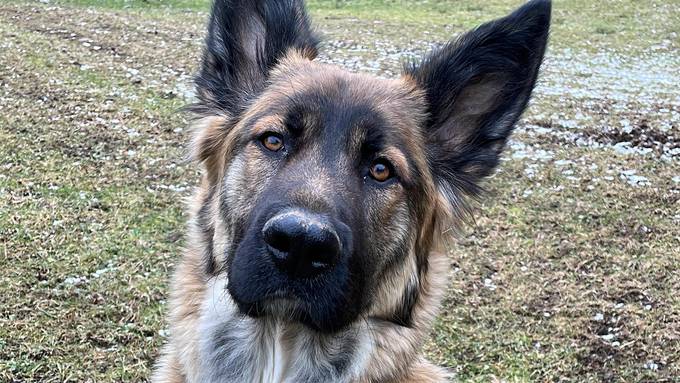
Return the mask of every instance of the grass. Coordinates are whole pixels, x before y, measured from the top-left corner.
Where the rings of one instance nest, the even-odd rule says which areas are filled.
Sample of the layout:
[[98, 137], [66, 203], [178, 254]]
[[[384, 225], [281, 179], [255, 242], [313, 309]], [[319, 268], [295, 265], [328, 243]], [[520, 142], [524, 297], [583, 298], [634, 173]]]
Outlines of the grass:
[[[674, 382], [680, 374], [680, 289], [678, 217], [680, 167], [677, 156], [663, 150], [679, 147], [680, 113], [676, 90], [680, 65], [677, 58], [678, 2], [657, 2], [564, 0], [556, 2], [551, 50], [541, 86], [515, 137], [531, 155], [522, 157], [514, 147], [490, 184], [490, 197], [480, 207], [477, 218], [451, 251], [451, 282], [441, 315], [425, 349], [430, 359], [456, 370], [461, 382], [541, 382], [545, 381]], [[54, 4], [20, 1], [0, 4], [0, 331], [0, 381], [21, 382], [145, 381], [163, 339], [167, 278], [180, 254], [185, 218], [183, 200], [197, 180], [196, 168], [185, 162], [186, 122], [179, 109], [185, 102], [182, 95], [199, 59], [207, 2], [187, 0], [168, 1], [60, 0]], [[397, 73], [400, 58], [421, 56], [430, 46], [484, 20], [504, 14], [519, 1], [314, 1], [309, 1], [314, 19], [327, 38], [325, 60], [387, 76]], [[611, 145], [623, 140], [651, 150], [647, 155], [620, 155]], [[646, 177], [650, 185], [632, 187], [623, 172], [631, 169]], [[658, 76], [635, 76], [639, 67], [658, 71]], [[621, 131], [624, 118], [633, 126], [632, 134]]]
[[[554, 46], [590, 49], [606, 48], [630, 50], [645, 49], [660, 43], [664, 39], [676, 40], [680, 30], [680, 15], [674, 10], [679, 4], [677, 0], [659, 1], [612, 0], [595, 2], [587, 0], [563, 0], [556, 2], [553, 19]], [[389, 0], [309, 0], [307, 4], [313, 16], [318, 19], [356, 19], [385, 22], [394, 30], [394, 24], [435, 33], [436, 37], [447, 38], [454, 32], [471, 28], [494, 17], [502, 17], [510, 9], [523, 3], [522, 0], [503, 0], [475, 1], [447, 0], [425, 1]], [[181, 12], [192, 11], [208, 12], [211, 1], [203, 0], [54, 0], [59, 4], [73, 4], [87, 7], [144, 11], [150, 13], [161, 11]]]

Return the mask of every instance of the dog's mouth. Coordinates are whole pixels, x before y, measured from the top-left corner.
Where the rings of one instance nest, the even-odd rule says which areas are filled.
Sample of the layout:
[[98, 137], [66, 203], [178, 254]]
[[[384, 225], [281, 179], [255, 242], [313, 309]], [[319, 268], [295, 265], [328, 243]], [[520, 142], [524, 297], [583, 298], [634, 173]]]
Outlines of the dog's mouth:
[[294, 320], [301, 311], [300, 307], [301, 305], [300, 300], [289, 294], [278, 293], [258, 301], [249, 303], [242, 302], [232, 295], [232, 297], [239, 307], [241, 313], [254, 318], [265, 317], [270, 317], [279, 318], [285, 320]]
[[[300, 323], [313, 330], [324, 333], [332, 333], [341, 330], [354, 320], [353, 315], [347, 315], [353, 311], [344, 303], [337, 302], [337, 298], [330, 297], [328, 293], [322, 294], [318, 296], [310, 295], [306, 297], [301, 297], [290, 288], [286, 287], [264, 295], [259, 299], [252, 301], [245, 301], [239, 294], [240, 289], [230, 282], [228, 288], [230, 294], [237, 305], [241, 314], [254, 318], [272, 318], [284, 322], [295, 322]], [[250, 289], [256, 289], [260, 286], [251, 286]], [[344, 301], [346, 297], [339, 297]]]
[[285, 296], [279, 293], [280, 296], [269, 297], [259, 301], [249, 304], [236, 301], [241, 313], [252, 318], [272, 318], [284, 322], [298, 322], [318, 331], [322, 331], [321, 327], [313, 319], [306, 311], [303, 303], [298, 299], [289, 295]]

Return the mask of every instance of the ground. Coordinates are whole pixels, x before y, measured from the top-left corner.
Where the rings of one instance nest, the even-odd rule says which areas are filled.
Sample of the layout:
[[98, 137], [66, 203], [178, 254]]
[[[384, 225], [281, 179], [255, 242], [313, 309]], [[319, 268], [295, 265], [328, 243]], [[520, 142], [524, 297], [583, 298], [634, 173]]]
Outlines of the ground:
[[[488, 193], [450, 251], [451, 279], [442, 312], [425, 350], [430, 359], [455, 371], [462, 382], [680, 382], [680, 54], [680, 1], [556, 0], [551, 45], [535, 97], [510, 144], [500, 170], [487, 184]], [[145, 381], [167, 333], [164, 318], [168, 276], [181, 252], [185, 218], [184, 201], [199, 176], [196, 166], [186, 161], [187, 117], [180, 109], [193, 97], [190, 78], [198, 62], [206, 16], [205, 0], [78, 0], [4, 1], [0, 7], [0, 382], [96, 382]], [[507, 12], [521, 1], [376, 1], [311, 0], [312, 17], [325, 36], [323, 60], [388, 77], [397, 75], [402, 60], [421, 57], [426, 51], [467, 28]]]

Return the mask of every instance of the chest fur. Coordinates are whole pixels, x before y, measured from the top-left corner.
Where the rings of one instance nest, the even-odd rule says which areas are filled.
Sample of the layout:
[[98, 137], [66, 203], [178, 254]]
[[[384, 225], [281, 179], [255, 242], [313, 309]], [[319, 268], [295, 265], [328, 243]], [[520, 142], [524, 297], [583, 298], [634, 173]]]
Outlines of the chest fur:
[[360, 370], [365, 349], [365, 341], [359, 338], [357, 330], [329, 336], [316, 333], [299, 324], [274, 320], [245, 317], [239, 313], [225, 288], [226, 281], [218, 279], [214, 281], [206, 292], [203, 303], [199, 329], [200, 347], [199, 346], [200, 368], [193, 380], [197, 382], [247, 382], [260, 383], [325, 382], [351, 382]]

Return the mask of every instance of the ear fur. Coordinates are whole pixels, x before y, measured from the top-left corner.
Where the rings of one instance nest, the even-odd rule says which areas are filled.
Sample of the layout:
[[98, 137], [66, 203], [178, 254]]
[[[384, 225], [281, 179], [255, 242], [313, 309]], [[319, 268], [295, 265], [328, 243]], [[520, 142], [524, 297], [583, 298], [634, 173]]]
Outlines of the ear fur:
[[250, 102], [265, 89], [271, 70], [293, 50], [297, 56], [311, 60], [316, 57], [319, 40], [312, 30], [302, 0], [215, 0], [212, 7], [201, 67], [195, 81], [199, 101], [187, 108], [199, 119], [195, 125], [191, 157], [205, 164], [211, 180], [218, 177], [221, 164], [222, 148], [230, 130]]
[[550, 23], [551, 5], [550, 0], [534, 0], [524, 5], [508, 16], [482, 25], [433, 52], [418, 65], [410, 64], [405, 68], [405, 75], [415, 81], [425, 94], [428, 112], [424, 135], [427, 139], [428, 149], [428, 160], [440, 190], [452, 205], [456, 205], [460, 192], [475, 197], [481, 190], [479, 183], [482, 178], [488, 176], [498, 164], [500, 154], [517, 121], [526, 107], [536, 81], [547, 43]]
[[269, 72], [291, 48], [310, 60], [317, 56], [318, 37], [311, 30], [303, 0], [215, 0], [212, 7], [201, 68], [196, 80], [199, 103], [191, 109], [201, 115], [214, 115], [218, 111], [231, 116], [237, 116], [252, 98], [256, 97], [264, 88]]
[[210, 18], [201, 68], [196, 80], [199, 102], [194, 111], [212, 113], [216, 110], [221, 110], [232, 116], [238, 114], [252, 98], [257, 96], [263, 89], [269, 72], [290, 49], [294, 49], [311, 60], [317, 56], [318, 39], [311, 29], [303, 1], [299, 0], [215, 0]]

